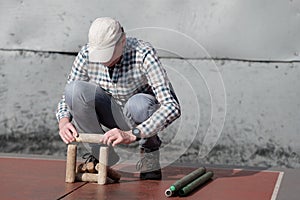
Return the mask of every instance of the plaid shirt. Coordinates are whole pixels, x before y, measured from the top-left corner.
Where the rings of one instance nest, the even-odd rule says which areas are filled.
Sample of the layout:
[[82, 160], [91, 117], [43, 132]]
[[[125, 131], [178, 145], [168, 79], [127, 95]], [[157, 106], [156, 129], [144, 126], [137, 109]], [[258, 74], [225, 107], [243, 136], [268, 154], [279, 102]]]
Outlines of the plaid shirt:
[[[77, 80], [82, 80], [92, 82], [97, 84], [116, 100], [123, 107], [129, 98], [138, 93], [149, 93], [155, 96], [160, 105], [159, 109], [149, 118], [145, 121], [137, 126], [145, 135], [152, 135], [163, 129], [180, 116], [180, 107], [178, 103], [171, 94], [171, 86], [165, 70], [161, 64], [154, 48], [150, 44], [134, 38], [127, 38], [123, 53], [123, 56], [120, 63], [116, 65], [111, 79], [107, 67], [99, 63], [89, 62], [88, 53], [88, 44], [82, 47], [75, 60], [72, 67], [71, 73], [69, 74], [67, 83]], [[68, 107], [65, 101], [65, 96], [63, 95], [61, 100], [58, 105], [56, 116], [58, 121], [64, 117], [72, 118]]]

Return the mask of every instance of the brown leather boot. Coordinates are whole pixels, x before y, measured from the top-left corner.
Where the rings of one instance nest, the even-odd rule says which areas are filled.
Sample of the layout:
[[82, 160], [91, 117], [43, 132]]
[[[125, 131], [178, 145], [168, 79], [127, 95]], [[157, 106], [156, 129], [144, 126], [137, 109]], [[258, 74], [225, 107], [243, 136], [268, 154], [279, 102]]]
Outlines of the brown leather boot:
[[149, 150], [142, 148], [141, 149], [141, 158], [138, 162], [136, 166], [137, 170], [140, 170], [140, 179], [143, 180], [161, 180], [162, 178], [161, 168], [160, 165], [159, 161], [160, 153], [158, 149], [154, 151]]

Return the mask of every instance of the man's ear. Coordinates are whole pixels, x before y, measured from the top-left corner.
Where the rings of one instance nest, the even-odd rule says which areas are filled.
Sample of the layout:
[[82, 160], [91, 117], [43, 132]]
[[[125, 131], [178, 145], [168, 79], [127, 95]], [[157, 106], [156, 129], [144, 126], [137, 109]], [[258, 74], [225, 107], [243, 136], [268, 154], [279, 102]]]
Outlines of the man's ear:
[[122, 41], [122, 46], [124, 46], [126, 42], [126, 35], [127, 34], [123, 33], [121, 43]]

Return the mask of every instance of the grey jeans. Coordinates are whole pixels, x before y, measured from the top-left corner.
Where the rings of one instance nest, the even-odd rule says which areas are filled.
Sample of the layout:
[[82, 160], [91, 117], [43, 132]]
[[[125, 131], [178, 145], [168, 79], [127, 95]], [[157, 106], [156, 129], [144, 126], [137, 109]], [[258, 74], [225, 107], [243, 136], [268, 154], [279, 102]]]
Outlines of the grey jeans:
[[[129, 99], [124, 106], [124, 108], [118, 104], [114, 98], [109, 95], [98, 85], [84, 81], [74, 81], [66, 85], [65, 92], [65, 96], [66, 102], [70, 109], [76, 127], [79, 132], [92, 133], [104, 133], [101, 124], [110, 129], [114, 128], [118, 128], [125, 131], [129, 130], [148, 119], [159, 107], [157, 100], [152, 95], [141, 93], [136, 94]], [[151, 150], [156, 150], [161, 146], [161, 141], [157, 135], [152, 136], [139, 141], [141, 147]]]

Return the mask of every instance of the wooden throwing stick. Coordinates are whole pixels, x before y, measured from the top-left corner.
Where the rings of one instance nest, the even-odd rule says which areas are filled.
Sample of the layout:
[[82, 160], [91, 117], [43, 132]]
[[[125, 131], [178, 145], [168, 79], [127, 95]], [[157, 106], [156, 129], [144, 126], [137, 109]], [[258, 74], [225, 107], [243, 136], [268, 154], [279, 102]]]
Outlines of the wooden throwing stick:
[[96, 143], [96, 144], [100, 143], [100, 141], [104, 136], [99, 134], [89, 133], [81, 133], [83, 134], [79, 134], [79, 136], [75, 138], [76, 142], [91, 143]]

